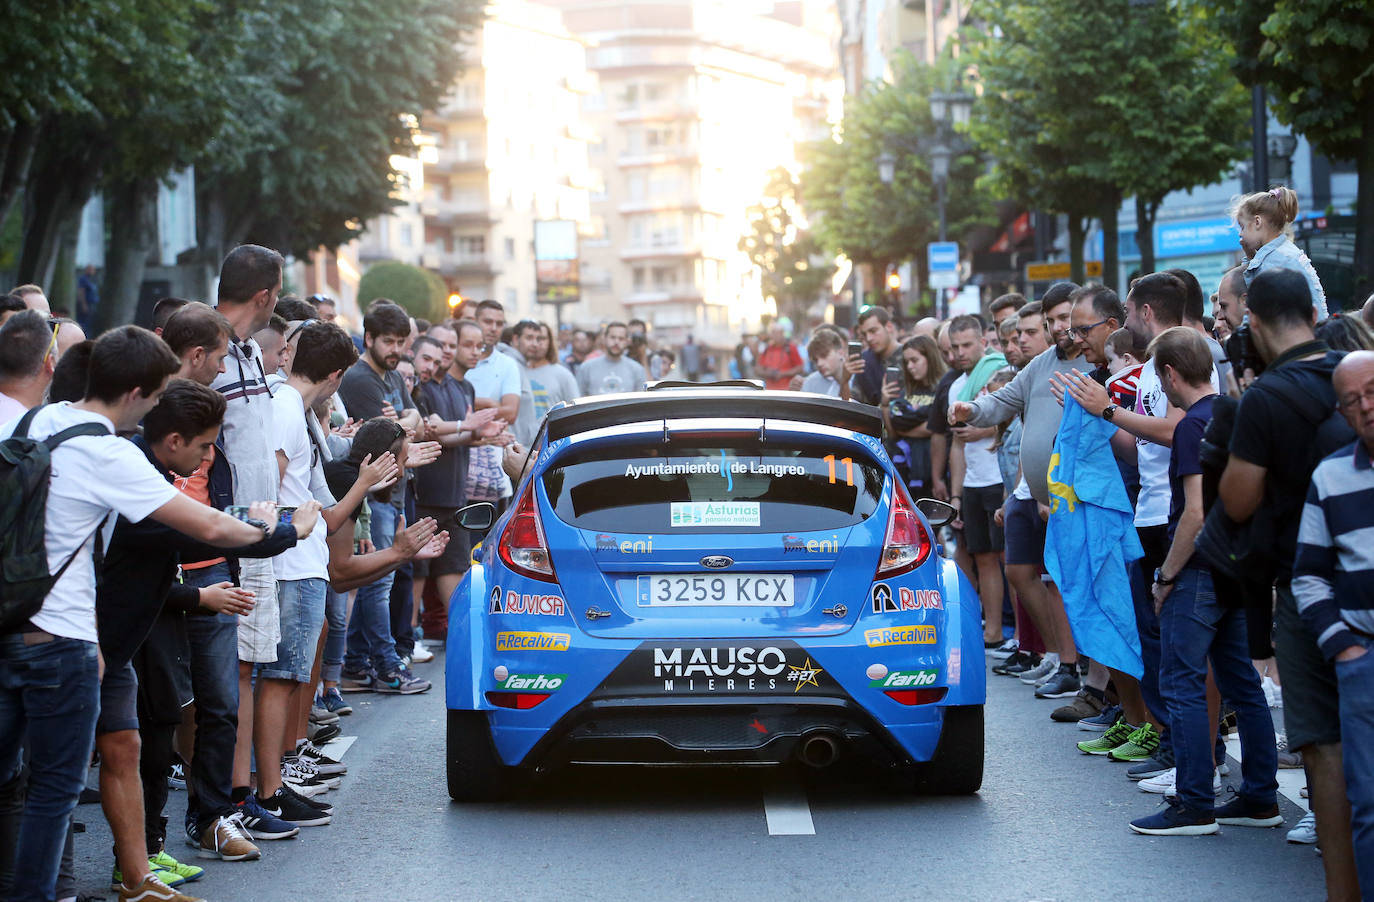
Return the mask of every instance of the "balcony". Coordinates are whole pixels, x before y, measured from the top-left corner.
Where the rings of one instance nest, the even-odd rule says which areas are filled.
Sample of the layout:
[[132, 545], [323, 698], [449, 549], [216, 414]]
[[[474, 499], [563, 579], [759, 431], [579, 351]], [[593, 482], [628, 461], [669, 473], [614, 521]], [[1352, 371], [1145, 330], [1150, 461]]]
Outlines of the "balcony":
[[618, 167], [627, 168], [696, 161], [700, 158], [700, 146], [695, 144], [685, 144], [650, 148], [643, 151], [629, 151], [619, 154], [617, 158]]
[[[462, 280], [489, 280], [500, 274], [501, 269], [490, 254], [474, 254], [450, 253], [438, 255], [432, 268], [437, 269], [440, 274]], [[431, 257], [427, 253], [426, 260]]]
[[561, 137], [577, 142], [589, 144], [594, 144], [598, 142], [599, 136], [596, 131], [584, 123], [579, 121], [565, 124], [561, 130]]
[[483, 203], [475, 203], [470, 200], [458, 200], [431, 196], [421, 201], [420, 210], [422, 215], [435, 224], [447, 226], [474, 225], [490, 225], [498, 220], [490, 207]]
[[427, 167], [433, 171], [447, 173], [476, 172], [484, 172], [486, 168], [486, 162], [483, 156], [467, 152], [461, 152], [452, 148], [440, 148], [435, 149], [435, 160]]
[[674, 286], [672, 287], [635, 289], [623, 299], [623, 303], [628, 306], [641, 306], [674, 303], [702, 303], [704, 299], [701, 289], [690, 286]]
[[695, 193], [682, 193], [684, 194], [645, 199], [631, 199], [617, 205], [617, 211], [622, 214], [650, 213], [664, 211], [700, 211], [716, 213], [727, 213], [725, 206], [710, 201]]
[[697, 119], [701, 115], [694, 103], [683, 101], [661, 101], [659, 102], [646, 102], [630, 108], [619, 110], [616, 114], [616, 123], [628, 123], [642, 121], [667, 121], [681, 119]]
[[620, 260], [625, 261], [639, 260], [655, 258], [700, 257], [705, 256], [700, 242], [666, 242], [655, 244], [630, 245], [622, 248], [620, 252]]

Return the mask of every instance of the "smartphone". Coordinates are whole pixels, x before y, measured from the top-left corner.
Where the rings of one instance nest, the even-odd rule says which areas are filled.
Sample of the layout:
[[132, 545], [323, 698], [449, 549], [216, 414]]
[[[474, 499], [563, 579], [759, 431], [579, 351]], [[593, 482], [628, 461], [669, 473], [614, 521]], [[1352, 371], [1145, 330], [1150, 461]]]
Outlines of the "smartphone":
[[249, 508], [245, 505], [230, 505], [225, 509], [225, 513], [241, 521], [247, 521], [249, 518]]
[[863, 348], [863, 343], [858, 341], [849, 341], [847, 344], [848, 356], [853, 357], [861, 355]]
[[293, 515], [297, 506], [278, 506], [277, 513], [278, 523], [281, 525], [291, 525]]
[[885, 381], [896, 383], [900, 385], [901, 381], [901, 369], [897, 366], [887, 366], [885, 369]]

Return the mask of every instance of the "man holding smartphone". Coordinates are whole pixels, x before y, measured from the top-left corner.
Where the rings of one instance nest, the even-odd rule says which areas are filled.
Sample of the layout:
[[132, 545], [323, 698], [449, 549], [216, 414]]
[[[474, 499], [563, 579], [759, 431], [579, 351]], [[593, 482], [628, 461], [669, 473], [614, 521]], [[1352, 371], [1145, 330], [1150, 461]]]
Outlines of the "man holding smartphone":
[[857, 331], [867, 348], [862, 353], [863, 368], [853, 379], [854, 396], [857, 400], [876, 406], [882, 403], [882, 387], [887, 367], [898, 367], [897, 381], [900, 381], [901, 352], [896, 332], [896, 324], [887, 310], [881, 307], [872, 307], [862, 313], [859, 320]]

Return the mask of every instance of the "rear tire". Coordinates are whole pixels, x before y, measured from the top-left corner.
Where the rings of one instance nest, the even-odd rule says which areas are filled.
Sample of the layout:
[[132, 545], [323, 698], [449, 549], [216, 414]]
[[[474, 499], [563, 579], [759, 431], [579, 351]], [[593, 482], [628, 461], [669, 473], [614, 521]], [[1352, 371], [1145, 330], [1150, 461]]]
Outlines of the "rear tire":
[[495, 749], [487, 713], [480, 711], [449, 710], [447, 726], [447, 786], [450, 797], [456, 802], [488, 802], [508, 799], [516, 790], [520, 782], [518, 769], [505, 765]]
[[946, 707], [939, 741], [934, 755], [929, 761], [915, 765], [908, 785], [912, 792], [935, 795], [966, 795], [976, 793], [981, 786], [984, 766], [984, 706], [980, 705]]

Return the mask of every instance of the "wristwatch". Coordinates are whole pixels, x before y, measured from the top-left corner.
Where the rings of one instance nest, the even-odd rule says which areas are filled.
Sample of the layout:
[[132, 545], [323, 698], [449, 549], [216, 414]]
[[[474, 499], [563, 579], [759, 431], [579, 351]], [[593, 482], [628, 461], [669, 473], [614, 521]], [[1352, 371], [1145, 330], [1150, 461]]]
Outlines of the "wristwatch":
[[1102, 411], [1101, 416], [1105, 421], [1110, 422], [1112, 421], [1115, 414], [1121, 408], [1114, 403], [1109, 405]]
[[264, 541], [270, 538], [274, 531], [273, 527], [264, 521], [255, 518], [243, 521], [250, 525], [259, 528], [263, 531], [263, 539]]
[[1163, 578], [1162, 568], [1156, 568], [1154, 575], [1154, 584], [1168, 586], [1174, 584], [1178, 576], [1168, 579]]

